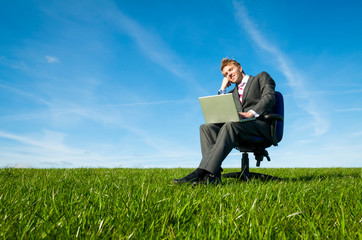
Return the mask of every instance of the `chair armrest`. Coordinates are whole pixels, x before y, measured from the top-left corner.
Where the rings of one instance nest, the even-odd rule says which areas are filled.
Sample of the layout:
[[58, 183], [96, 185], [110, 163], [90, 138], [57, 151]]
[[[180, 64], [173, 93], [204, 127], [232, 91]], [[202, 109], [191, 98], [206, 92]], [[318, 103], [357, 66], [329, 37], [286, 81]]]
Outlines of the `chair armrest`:
[[278, 145], [277, 132], [277, 121], [283, 121], [284, 119], [284, 117], [278, 114], [272, 113], [270, 114], [268, 114], [264, 115], [264, 119], [273, 121], [272, 122], [271, 131], [271, 140], [273, 145], [276, 146]]
[[276, 114], [270, 113], [272, 114], [268, 114], [264, 115], [264, 119], [271, 120], [277, 120], [282, 121], [284, 120], [283, 116], [279, 115], [280, 114]]

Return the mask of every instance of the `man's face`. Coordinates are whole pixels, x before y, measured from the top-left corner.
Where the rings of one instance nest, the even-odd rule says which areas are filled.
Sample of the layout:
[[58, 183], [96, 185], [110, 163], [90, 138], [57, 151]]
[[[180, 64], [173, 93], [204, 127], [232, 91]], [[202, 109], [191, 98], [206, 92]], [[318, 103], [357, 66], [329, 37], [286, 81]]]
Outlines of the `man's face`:
[[232, 63], [224, 67], [222, 71], [223, 76], [227, 78], [231, 83], [233, 83], [237, 84], [241, 82], [243, 77], [242, 74], [242, 70], [241, 66], [238, 66]]

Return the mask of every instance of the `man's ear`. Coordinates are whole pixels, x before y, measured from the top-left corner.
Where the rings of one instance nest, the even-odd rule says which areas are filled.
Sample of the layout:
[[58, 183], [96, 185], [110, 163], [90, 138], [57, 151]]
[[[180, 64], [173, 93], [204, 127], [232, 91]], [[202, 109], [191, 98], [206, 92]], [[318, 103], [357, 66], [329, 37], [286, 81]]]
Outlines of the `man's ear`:
[[239, 66], [239, 71], [242, 72], [243, 72], [243, 70], [241, 66]]

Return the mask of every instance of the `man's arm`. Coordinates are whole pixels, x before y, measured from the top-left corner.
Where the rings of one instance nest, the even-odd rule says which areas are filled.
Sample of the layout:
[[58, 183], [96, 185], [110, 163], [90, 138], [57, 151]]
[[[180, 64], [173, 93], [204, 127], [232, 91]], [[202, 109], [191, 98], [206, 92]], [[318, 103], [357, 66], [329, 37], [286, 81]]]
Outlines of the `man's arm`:
[[239, 117], [244, 118], [259, 117], [259, 115], [262, 115], [269, 111], [274, 106], [275, 102], [275, 83], [268, 73], [263, 72], [254, 77], [254, 78], [248, 94], [245, 100], [244, 108], [246, 112], [239, 112]]
[[254, 111], [261, 115], [265, 114], [267, 111], [271, 110], [275, 103], [275, 81], [271, 78], [269, 74], [265, 72], [263, 72], [259, 74], [259, 80], [260, 90], [259, 88], [260, 94], [260, 99], [257, 100], [256, 104], [252, 108]]
[[231, 82], [225, 77], [224, 77], [222, 82], [220, 90], [227, 90], [225, 89], [231, 85]]
[[227, 93], [226, 88], [230, 86], [231, 84], [231, 82], [225, 77], [224, 77], [219, 91], [218, 92], [219, 96], [221, 94], [225, 94]]

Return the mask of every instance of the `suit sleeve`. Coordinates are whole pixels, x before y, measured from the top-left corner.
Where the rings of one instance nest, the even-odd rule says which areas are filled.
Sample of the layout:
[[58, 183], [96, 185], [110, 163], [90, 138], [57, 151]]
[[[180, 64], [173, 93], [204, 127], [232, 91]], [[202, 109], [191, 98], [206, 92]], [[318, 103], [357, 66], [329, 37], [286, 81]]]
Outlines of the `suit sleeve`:
[[275, 103], [275, 81], [271, 78], [269, 74], [265, 72], [262, 72], [255, 77], [259, 80], [257, 82], [259, 85], [259, 93], [253, 93], [257, 96], [259, 96], [254, 100], [256, 100], [255, 105], [250, 108], [260, 115], [266, 114], [267, 113], [271, 111]]

